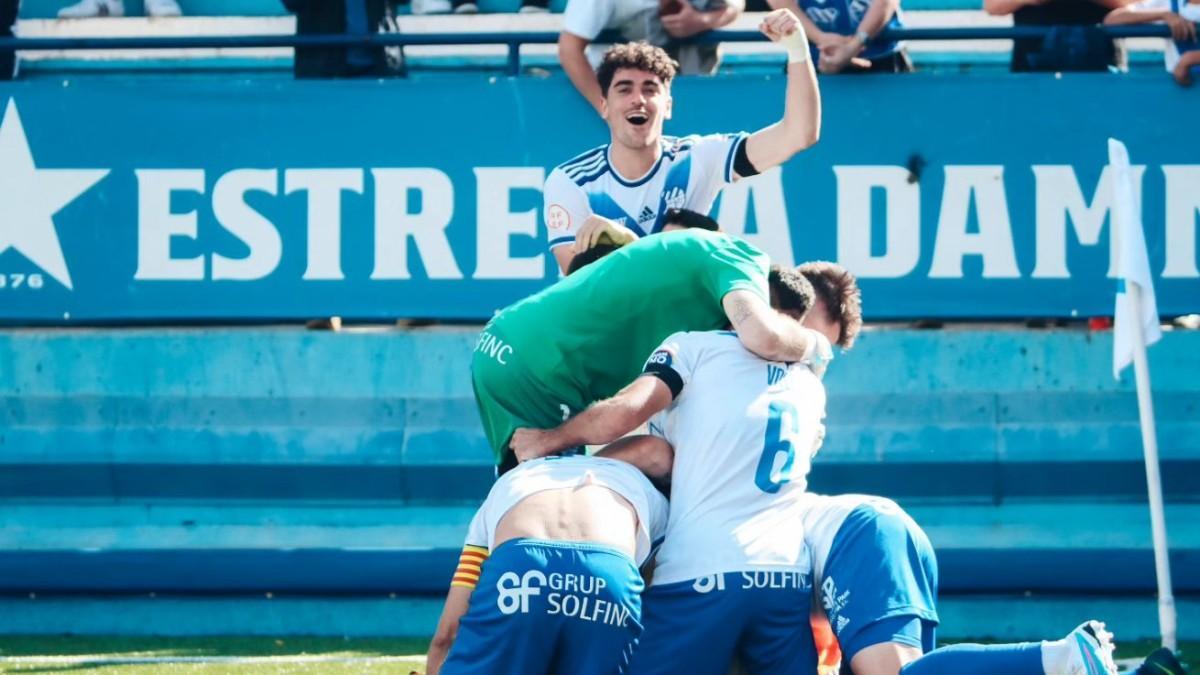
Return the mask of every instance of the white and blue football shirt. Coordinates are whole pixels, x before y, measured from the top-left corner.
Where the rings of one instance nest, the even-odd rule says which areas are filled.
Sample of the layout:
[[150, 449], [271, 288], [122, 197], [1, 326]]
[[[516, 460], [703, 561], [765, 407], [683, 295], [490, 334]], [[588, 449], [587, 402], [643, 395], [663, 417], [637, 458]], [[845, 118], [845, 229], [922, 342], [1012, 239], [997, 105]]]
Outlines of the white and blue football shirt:
[[824, 437], [825, 390], [818, 376], [807, 365], [765, 361], [747, 350], [732, 331], [678, 333], [668, 338], [647, 362], [646, 371], [663, 379], [676, 395], [673, 403], [650, 420], [650, 433], [663, 437], [674, 447], [670, 510], [665, 540], [658, 552], [653, 584], [670, 584], [716, 574], [762, 570], [809, 571], [810, 562], [802, 522], [808, 500], [806, 481], [813, 457]]
[[659, 232], [667, 209], [684, 208], [705, 214], [710, 211], [720, 189], [734, 180], [734, 158], [738, 147], [749, 134], [743, 133], [661, 138], [662, 152], [659, 159], [646, 175], [632, 179], [619, 175], [609, 162], [609, 145], [603, 145], [580, 155], [552, 170], [546, 181], [544, 191], [544, 216], [548, 231], [548, 247], [552, 248], [573, 242], [579, 228], [590, 215], [598, 215], [620, 223], [640, 236]]

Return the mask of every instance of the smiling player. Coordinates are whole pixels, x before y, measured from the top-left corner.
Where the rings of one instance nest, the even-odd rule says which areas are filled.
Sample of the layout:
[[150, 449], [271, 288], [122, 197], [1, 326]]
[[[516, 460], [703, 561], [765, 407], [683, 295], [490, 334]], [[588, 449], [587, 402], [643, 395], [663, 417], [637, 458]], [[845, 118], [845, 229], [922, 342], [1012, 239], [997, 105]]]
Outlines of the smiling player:
[[749, 177], [779, 165], [818, 141], [822, 108], [816, 78], [809, 57], [807, 41], [795, 15], [785, 8], [767, 14], [759, 28], [765, 35], [786, 49], [788, 60], [784, 116], [779, 121], [756, 132], [677, 137], [663, 136], [663, 122], [671, 117], [673, 101], [669, 90], [677, 67], [664, 50], [642, 42], [612, 46], [596, 72], [603, 96], [602, 115], [610, 129], [611, 142], [582, 154], [552, 170], [544, 188], [545, 219], [548, 227], [549, 245], [562, 271], [566, 271], [575, 253], [587, 249], [605, 233], [618, 245], [660, 230], [668, 208], [685, 208], [707, 214], [721, 188], [739, 178]]

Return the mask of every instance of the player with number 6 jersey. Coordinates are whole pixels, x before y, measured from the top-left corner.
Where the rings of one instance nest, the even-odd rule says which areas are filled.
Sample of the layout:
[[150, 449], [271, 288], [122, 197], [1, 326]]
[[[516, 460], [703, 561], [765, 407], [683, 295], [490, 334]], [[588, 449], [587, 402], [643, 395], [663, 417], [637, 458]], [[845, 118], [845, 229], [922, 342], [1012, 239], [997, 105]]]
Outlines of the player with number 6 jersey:
[[817, 659], [810, 626], [811, 566], [800, 523], [806, 502], [806, 479], [812, 455], [821, 444], [826, 395], [819, 377], [806, 365], [766, 361], [749, 352], [728, 332], [679, 333], [667, 339], [649, 360], [644, 370], [666, 384], [674, 398], [669, 406], [650, 420], [650, 431], [675, 447], [670, 512], [666, 537], [658, 553], [653, 581], [643, 598], [646, 629], [634, 659], [632, 673], [725, 673], [735, 655], [754, 673], [811, 673]]

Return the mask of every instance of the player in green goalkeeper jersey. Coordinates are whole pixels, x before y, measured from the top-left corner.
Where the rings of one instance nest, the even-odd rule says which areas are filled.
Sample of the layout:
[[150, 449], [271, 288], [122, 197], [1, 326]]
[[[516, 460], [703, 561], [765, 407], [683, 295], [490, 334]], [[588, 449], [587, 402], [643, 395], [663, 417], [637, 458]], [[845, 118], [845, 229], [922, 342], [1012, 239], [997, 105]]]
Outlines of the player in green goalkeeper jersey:
[[807, 361], [821, 368], [833, 355], [827, 338], [772, 310], [768, 257], [750, 244], [725, 234], [692, 229], [647, 237], [622, 248], [536, 294], [501, 311], [481, 332], [472, 361], [472, 381], [486, 436], [495, 453], [501, 474], [517, 463], [508, 442], [519, 427], [552, 428], [597, 400], [609, 398], [640, 373], [646, 356], [671, 333], [719, 329], [729, 324], [747, 348], [767, 360]]

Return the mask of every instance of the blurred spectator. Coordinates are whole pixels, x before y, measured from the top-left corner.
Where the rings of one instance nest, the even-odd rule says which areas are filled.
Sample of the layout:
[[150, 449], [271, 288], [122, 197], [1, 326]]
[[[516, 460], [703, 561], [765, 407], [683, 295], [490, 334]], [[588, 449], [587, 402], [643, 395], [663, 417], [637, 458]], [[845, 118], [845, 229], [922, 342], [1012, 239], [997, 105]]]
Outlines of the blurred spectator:
[[459, 14], [475, 14], [479, 12], [478, 4], [472, 0], [412, 0], [411, 7], [413, 15], [425, 15], [454, 13]]
[[602, 51], [588, 48], [603, 30], [615, 30], [627, 41], [642, 40], [665, 49], [680, 65], [680, 74], [712, 74], [719, 65], [719, 44], [703, 45], [683, 44], [683, 40], [704, 32], [728, 25], [741, 14], [745, 0], [568, 0], [558, 44], [559, 59], [566, 73], [576, 88], [595, 109], [600, 109], [601, 95], [594, 68]]
[[1101, 71], [1125, 66], [1124, 50], [1097, 27], [1108, 12], [1127, 4], [1122, 0], [984, 0], [984, 10], [991, 15], [1012, 15], [1014, 26], [1052, 26], [1045, 38], [1027, 38], [1014, 40], [1011, 67], [1012, 72], [1045, 71]]
[[[394, 23], [384, 0], [283, 0], [284, 7], [296, 14], [296, 35], [344, 34], [367, 35], [380, 32], [380, 28]], [[404, 75], [403, 57], [398, 51], [380, 47], [356, 47], [299, 47], [295, 48], [294, 73], [296, 78], [378, 77]]]
[[1159, 22], [1163, 22], [1170, 27], [1172, 38], [1167, 40], [1164, 50], [1164, 60], [1166, 68], [1180, 84], [1186, 86], [1191, 84], [1192, 75], [1200, 75], [1200, 46], [1197, 42], [1197, 29], [1195, 23], [1200, 21], [1200, 0], [1189, 0], [1185, 3], [1175, 0], [1142, 0], [1133, 4], [1112, 11], [1104, 19], [1105, 25], [1120, 25]]
[[[58, 18], [82, 18], [103, 17], [107, 16], [116, 17], [125, 16], [124, 0], [81, 0], [75, 4], [65, 7], [58, 12]], [[147, 16], [156, 17], [176, 17], [182, 15], [182, 11], [176, 0], [144, 0], [144, 7]]]
[[[19, 13], [20, 0], [0, 0], [0, 37], [5, 38], [14, 37], [14, 29]], [[16, 77], [17, 70], [16, 52], [12, 50], [0, 50], [0, 80], [10, 80]]]
[[519, 11], [521, 13], [545, 13], [549, 12], [549, 0], [523, 0]]
[[912, 62], [901, 42], [872, 42], [873, 38], [886, 28], [903, 28], [899, 0], [799, 0], [766, 0], [772, 8], [789, 8], [800, 17], [809, 41], [813, 61], [821, 73], [913, 72]]

